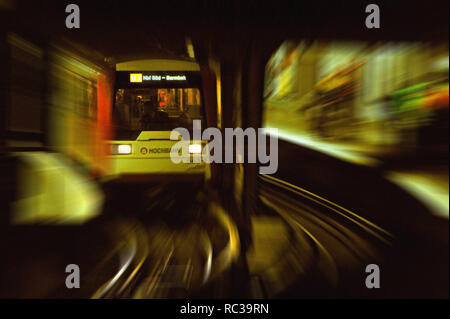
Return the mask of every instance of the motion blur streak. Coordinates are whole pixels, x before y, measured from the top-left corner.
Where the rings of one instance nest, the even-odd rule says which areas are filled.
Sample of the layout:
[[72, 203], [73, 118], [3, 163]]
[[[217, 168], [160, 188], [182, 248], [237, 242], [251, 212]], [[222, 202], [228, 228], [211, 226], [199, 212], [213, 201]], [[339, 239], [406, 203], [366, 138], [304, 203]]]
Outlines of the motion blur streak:
[[106, 73], [99, 75], [97, 85], [98, 93], [97, 97], [98, 111], [98, 138], [94, 146], [98, 148], [96, 162], [101, 175], [103, 175], [110, 170], [109, 163], [107, 157], [110, 151], [109, 146], [105, 141], [111, 140], [112, 134], [111, 111], [112, 107], [111, 103], [112, 99], [111, 92], [111, 84], [109, 81], [108, 76]]
[[[266, 205], [275, 211], [292, 226], [294, 232], [304, 233], [312, 240], [312, 244], [303, 244], [312, 247], [317, 247], [320, 253], [316, 254], [307, 246], [303, 247], [303, 252], [296, 256], [297, 262], [303, 263], [303, 269], [308, 273], [317, 271], [322, 273], [322, 278], [327, 278], [328, 284], [324, 282], [315, 282], [314, 285], [327, 285], [332, 296], [334, 289], [353, 283], [347, 272], [342, 270], [342, 265], [349, 269], [382, 258], [382, 249], [391, 246], [391, 239], [389, 234], [383, 231], [384, 237], [374, 231], [370, 231], [359, 222], [342, 214], [336, 215], [330, 214], [331, 206], [316, 200], [297, 191], [295, 187], [284, 187], [278, 188], [271, 179], [262, 178], [260, 197]], [[270, 287], [269, 295], [286, 288], [280, 286], [283, 282], [281, 278], [269, 280], [265, 278], [269, 282], [277, 282]], [[288, 282], [295, 281], [298, 275], [291, 274], [292, 278]], [[310, 257], [313, 263], [309, 266], [306, 262]], [[312, 253], [307, 259], [305, 254], [308, 250]], [[281, 274], [286, 265], [275, 273]], [[370, 222], [370, 226], [378, 230], [380, 229]], [[303, 275], [298, 278], [309, 278]], [[345, 219], [339, 218], [340, 215]]]
[[121, 257], [121, 263], [120, 268], [116, 275], [109, 281], [104, 289], [94, 295], [93, 299], [101, 298], [116, 284], [118, 280], [123, 274], [130, 265], [136, 253], [136, 241], [133, 237], [133, 240], [128, 243], [126, 251]]
[[[365, 223], [388, 236], [393, 237], [389, 232], [360, 216], [332, 202], [299, 187], [271, 176], [261, 175], [259, 176], [267, 182], [271, 183], [295, 193], [308, 199], [315, 202], [320, 204], [336, 213], [337, 213], [343, 216], [375, 236], [379, 237], [380, 240], [386, 241], [388, 243], [385, 239], [364, 225], [352, 218], [328, 205], [321, 203], [320, 201], [325, 202], [349, 214]], [[318, 201], [310, 197], [310, 196], [314, 197], [320, 200]], [[306, 194], [311, 196], [304, 195]]]
[[436, 42], [286, 41], [274, 53], [266, 66], [264, 122], [264, 127], [278, 127], [279, 138], [349, 162], [381, 169], [387, 179], [397, 184], [426, 205], [435, 215], [448, 217], [448, 148], [449, 54], [447, 41]]
[[23, 164], [23, 168], [20, 172], [18, 185], [19, 199], [12, 203], [11, 224], [81, 224], [99, 215], [103, 204], [104, 197], [97, 185], [85, 177], [82, 172], [74, 170], [69, 162], [59, 154], [40, 152], [31, 153], [23, 152], [14, 154]]

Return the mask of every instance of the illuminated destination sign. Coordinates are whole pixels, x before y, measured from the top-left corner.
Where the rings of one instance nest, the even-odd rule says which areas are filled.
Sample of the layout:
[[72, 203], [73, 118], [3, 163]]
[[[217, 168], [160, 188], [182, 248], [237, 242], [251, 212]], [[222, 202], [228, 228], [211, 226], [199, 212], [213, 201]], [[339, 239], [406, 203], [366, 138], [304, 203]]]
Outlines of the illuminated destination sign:
[[143, 75], [142, 73], [130, 73], [130, 82], [134, 83], [138, 82], [149, 81], [185, 81], [187, 80], [186, 75], [172, 75], [168, 74], [164, 75], [158, 74], [157, 75], [147, 74]]
[[180, 71], [164, 70], [160, 71], [152, 70], [131, 70], [127, 71], [116, 71], [115, 76], [115, 88], [138, 87], [142, 88], [146, 87], [171, 88], [186, 88], [201, 87], [201, 73], [197, 71]]
[[166, 78], [166, 80], [186, 80], [186, 76], [184, 75], [179, 75], [175, 76], [167, 75]]
[[142, 82], [142, 74], [140, 73], [131, 73], [130, 76], [130, 82]]

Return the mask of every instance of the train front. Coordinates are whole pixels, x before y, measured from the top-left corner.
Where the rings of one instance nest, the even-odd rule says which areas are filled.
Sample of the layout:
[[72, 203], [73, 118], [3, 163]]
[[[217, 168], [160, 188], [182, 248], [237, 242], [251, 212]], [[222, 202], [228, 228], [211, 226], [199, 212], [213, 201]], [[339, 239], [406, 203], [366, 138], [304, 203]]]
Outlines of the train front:
[[[110, 142], [110, 178], [127, 181], [142, 181], [182, 179], [190, 180], [195, 179], [204, 180], [208, 174], [208, 167], [202, 154], [205, 144], [200, 137], [194, 136], [194, 128], [198, 131], [205, 126], [201, 89], [200, 73], [196, 69], [195, 63], [175, 61], [176, 67], [169, 60], [164, 63], [152, 60], [146, 60], [139, 64], [119, 63], [116, 68], [114, 105], [112, 113], [113, 133], [114, 138]], [[155, 68], [161, 69], [166, 67], [167, 71], [151, 71]]]

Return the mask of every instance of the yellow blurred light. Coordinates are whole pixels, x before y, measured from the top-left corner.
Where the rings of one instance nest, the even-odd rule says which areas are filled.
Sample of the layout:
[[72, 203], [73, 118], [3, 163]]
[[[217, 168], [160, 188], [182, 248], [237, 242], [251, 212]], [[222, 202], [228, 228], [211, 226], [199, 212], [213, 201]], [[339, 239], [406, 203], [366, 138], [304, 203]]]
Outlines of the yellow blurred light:
[[201, 153], [201, 145], [199, 144], [192, 144], [190, 145], [189, 146], [189, 152], [192, 153]]
[[191, 39], [187, 37], [186, 40], [186, 45], [188, 54], [191, 59], [194, 59], [195, 58], [194, 47], [192, 43], [192, 40]]
[[221, 82], [220, 77], [219, 75], [216, 79], [216, 86], [217, 104], [217, 124], [218, 128], [221, 128], [221, 118], [222, 114], [221, 113], [222, 109], [221, 100]]
[[130, 76], [130, 82], [142, 82], [142, 74], [140, 73], [131, 73]]
[[131, 145], [119, 145], [118, 148], [118, 153], [121, 154], [130, 154], [131, 152]]

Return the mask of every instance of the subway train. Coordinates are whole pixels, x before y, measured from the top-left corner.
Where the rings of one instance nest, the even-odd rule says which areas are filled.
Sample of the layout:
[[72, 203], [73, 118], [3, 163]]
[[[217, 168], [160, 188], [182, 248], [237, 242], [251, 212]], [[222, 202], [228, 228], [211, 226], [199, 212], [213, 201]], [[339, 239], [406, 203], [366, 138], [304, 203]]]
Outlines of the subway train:
[[[206, 141], [194, 141], [193, 130], [196, 119], [204, 128], [206, 121], [204, 107], [200, 68], [197, 63], [190, 61], [154, 59], [121, 62], [116, 64], [114, 95], [114, 104], [112, 114], [114, 139], [111, 143], [110, 167], [112, 176], [127, 180], [139, 178], [154, 179], [157, 175], [167, 179], [169, 174], [172, 179], [187, 174], [189, 179], [198, 174], [201, 179], [204, 174], [209, 172], [209, 168], [202, 155]], [[188, 135], [189, 140], [178, 140], [183, 136], [179, 133], [171, 133], [178, 128]], [[181, 155], [178, 161], [179, 152]]]

